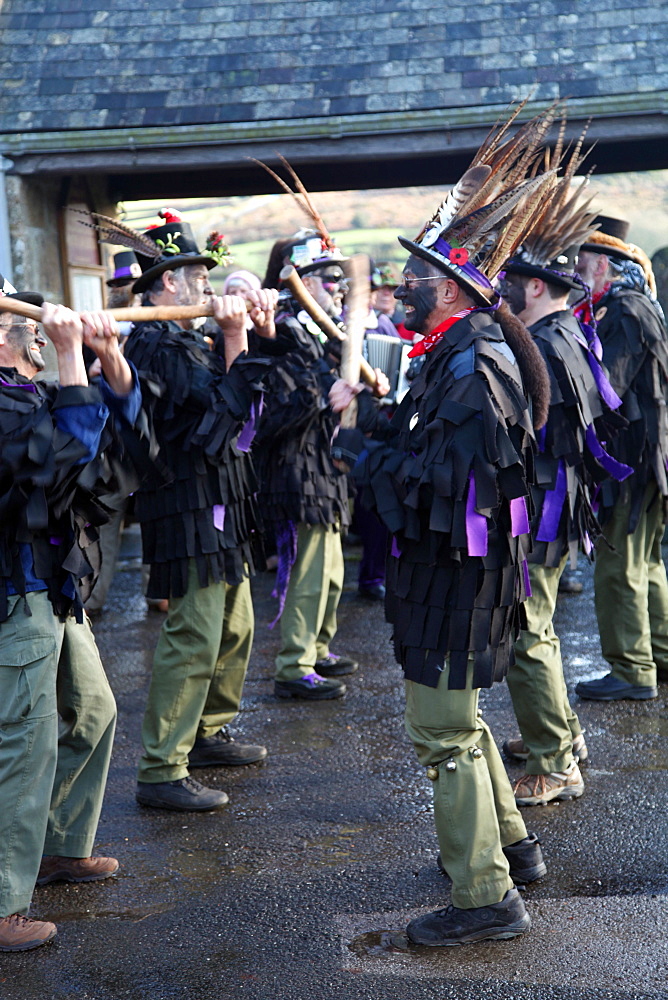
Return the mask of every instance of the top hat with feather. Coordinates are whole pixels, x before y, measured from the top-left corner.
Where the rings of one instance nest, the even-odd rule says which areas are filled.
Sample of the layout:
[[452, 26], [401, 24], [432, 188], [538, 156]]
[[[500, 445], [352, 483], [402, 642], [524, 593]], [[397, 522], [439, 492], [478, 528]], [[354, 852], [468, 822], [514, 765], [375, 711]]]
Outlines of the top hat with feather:
[[144, 292], [156, 278], [166, 271], [185, 266], [201, 264], [210, 269], [221, 264], [226, 265], [233, 262], [223, 236], [216, 232], [209, 234], [204, 251], [199, 251], [190, 225], [183, 221], [179, 213], [169, 209], [163, 209], [158, 214], [165, 223], [147, 228], [146, 233], [140, 233], [114, 219], [95, 213], [90, 213], [93, 223], [81, 219], [82, 224], [95, 228], [103, 242], [125, 246], [134, 251], [142, 272], [131, 287], [134, 293]]
[[294, 266], [301, 277], [336, 262], [341, 263], [347, 260], [336, 245], [310, 195], [299, 177], [285, 157], [279, 154], [279, 159], [289, 174], [294, 185], [294, 190], [271, 168], [263, 162], [254, 158], [249, 158], [264, 169], [283, 189], [287, 193], [291, 195], [308, 218], [312, 227], [298, 232], [293, 239], [284, 245], [283, 254]]
[[554, 169], [548, 169], [537, 175], [538, 164], [543, 155], [542, 144], [554, 119], [554, 109], [550, 108], [522, 126], [513, 138], [506, 138], [508, 130], [526, 104], [525, 99], [503, 124], [493, 126], [470, 166], [414, 240], [399, 237], [400, 244], [412, 254], [430, 263], [445, 275], [454, 279], [478, 305], [488, 306], [499, 300], [491, 282], [534, 225], [543, 199], [556, 181]]

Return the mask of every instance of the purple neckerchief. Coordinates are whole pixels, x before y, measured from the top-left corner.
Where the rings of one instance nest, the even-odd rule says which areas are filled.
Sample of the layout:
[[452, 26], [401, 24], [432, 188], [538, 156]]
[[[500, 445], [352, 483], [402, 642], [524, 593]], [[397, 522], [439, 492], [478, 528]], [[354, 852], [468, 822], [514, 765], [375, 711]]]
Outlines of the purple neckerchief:
[[[576, 341], [585, 349], [587, 359], [601, 397], [610, 409], [615, 410], [621, 406], [622, 401], [613, 388], [605, 372], [595, 351], [586, 339], [588, 330], [593, 329], [588, 324], [578, 323], [583, 332], [584, 337], [574, 334]], [[599, 344], [598, 337], [595, 337]]]
[[465, 517], [468, 555], [473, 556], [486, 556], [488, 551], [488, 542], [487, 521], [486, 517], [476, 511], [476, 486], [474, 473], [472, 469], [469, 474], [469, 485], [466, 504], [466, 513]]
[[30, 383], [21, 384], [11, 383], [0, 379], [0, 385], [13, 388], [21, 388], [26, 389], [35, 393], [37, 392], [36, 386]]
[[221, 504], [213, 505], [213, 520], [214, 526], [217, 530], [222, 531], [224, 530], [225, 511], [225, 505]]
[[532, 587], [531, 589], [529, 570], [527, 559], [523, 559], [522, 563], [522, 567], [525, 590], [527, 598], [530, 598], [532, 595]]
[[256, 434], [257, 427], [257, 423], [262, 413], [264, 406], [264, 393], [259, 393], [259, 401], [257, 404], [255, 399], [251, 402], [250, 416], [248, 420], [244, 425], [237, 440], [237, 450], [246, 453], [249, 451]]
[[545, 491], [541, 520], [536, 536], [536, 541], [551, 542], [557, 538], [559, 525], [567, 491], [567, 480], [564, 462], [560, 459], [558, 465], [556, 480], [554, 489]]
[[395, 536], [392, 536], [391, 552], [390, 553], [392, 557], [396, 558], [400, 558], [402, 553], [399, 547]]
[[276, 583], [271, 596], [279, 599], [279, 608], [276, 618], [268, 625], [272, 630], [280, 619], [283, 612], [292, 569], [297, 557], [297, 541], [298, 535], [296, 523], [287, 520], [278, 526], [276, 532], [276, 540], [278, 561]]
[[511, 524], [511, 533], [514, 538], [522, 534], [529, 534], [530, 528], [527, 507], [525, 497], [513, 498], [510, 502]]
[[458, 264], [450, 259], [450, 255], [453, 250], [455, 251], [460, 248], [453, 248], [443, 237], [439, 237], [432, 245], [431, 249], [435, 250], [444, 260], [444, 262], [456, 272], [460, 273], [481, 286], [493, 291], [493, 286], [487, 277], [483, 273], [478, 270], [468, 261], [464, 264]]
[[589, 425], [586, 431], [586, 443], [592, 455], [595, 459], [612, 477], [618, 481], [622, 481], [630, 476], [634, 472], [633, 468], [620, 462], [606, 452], [598, 438], [595, 429], [593, 425]]

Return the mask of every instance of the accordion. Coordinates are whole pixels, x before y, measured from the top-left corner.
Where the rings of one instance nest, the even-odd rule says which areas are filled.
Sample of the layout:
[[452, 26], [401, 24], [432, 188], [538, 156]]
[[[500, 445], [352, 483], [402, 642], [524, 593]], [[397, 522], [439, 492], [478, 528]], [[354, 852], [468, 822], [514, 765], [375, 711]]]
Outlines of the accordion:
[[372, 368], [379, 368], [388, 378], [390, 385], [390, 393], [380, 401], [385, 404], [399, 404], [409, 387], [409, 383], [405, 376], [410, 360], [408, 356], [411, 346], [399, 338], [375, 333], [367, 333], [364, 342], [363, 354]]

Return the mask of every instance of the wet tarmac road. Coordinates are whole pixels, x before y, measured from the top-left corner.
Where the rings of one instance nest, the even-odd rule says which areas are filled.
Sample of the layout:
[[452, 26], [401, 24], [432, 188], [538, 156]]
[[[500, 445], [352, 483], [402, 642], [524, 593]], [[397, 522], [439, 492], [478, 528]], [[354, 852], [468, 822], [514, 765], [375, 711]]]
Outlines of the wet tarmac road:
[[[193, 815], [142, 809], [134, 800], [135, 769], [152, 653], [162, 618], [145, 610], [135, 563], [130, 559], [116, 577], [107, 609], [94, 628], [120, 709], [117, 740], [96, 850], [120, 858], [118, 878], [90, 885], [54, 885], [35, 890], [34, 914], [59, 924], [55, 944], [23, 955], [0, 955], [1, 1000], [208, 1000], [237, 997], [255, 1000], [423, 1000], [627, 1000], [668, 996], [668, 780], [668, 686], [662, 686], [657, 701], [613, 704], [577, 703], [592, 758], [585, 772], [586, 794], [578, 801], [525, 810], [528, 825], [540, 835], [550, 873], [524, 894], [535, 926], [523, 939], [447, 949], [408, 949], [401, 933], [409, 917], [448, 902], [448, 882], [436, 869], [430, 785], [403, 733], [401, 673], [393, 661], [381, 608], [355, 600], [355, 563], [350, 559], [335, 651], [353, 654], [362, 663], [343, 701], [308, 704], [273, 699], [271, 681], [277, 637], [265, 627], [273, 612], [270, 574], [256, 583], [257, 630], [238, 734], [270, 748], [267, 762], [240, 769], [197, 770], [195, 777], [229, 792], [230, 806], [216, 813]], [[584, 595], [559, 598], [557, 628], [562, 640], [568, 684], [603, 673], [593, 612], [591, 572], [581, 565]], [[499, 686], [484, 694], [485, 714], [499, 743], [515, 732], [507, 688]]]

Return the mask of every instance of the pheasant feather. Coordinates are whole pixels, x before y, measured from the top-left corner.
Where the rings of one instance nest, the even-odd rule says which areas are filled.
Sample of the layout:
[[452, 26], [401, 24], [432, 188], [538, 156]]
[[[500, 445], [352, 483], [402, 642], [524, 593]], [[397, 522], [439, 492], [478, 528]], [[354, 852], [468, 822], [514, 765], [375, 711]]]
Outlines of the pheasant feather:
[[117, 245], [122, 245], [146, 257], [156, 259], [161, 256], [162, 251], [152, 240], [115, 219], [95, 213], [88, 213], [78, 209], [69, 209], [78, 214], [89, 216], [95, 221], [91, 223], [83, 220], [77, 220], [83, 225], [96, 230], [101, 241]]

